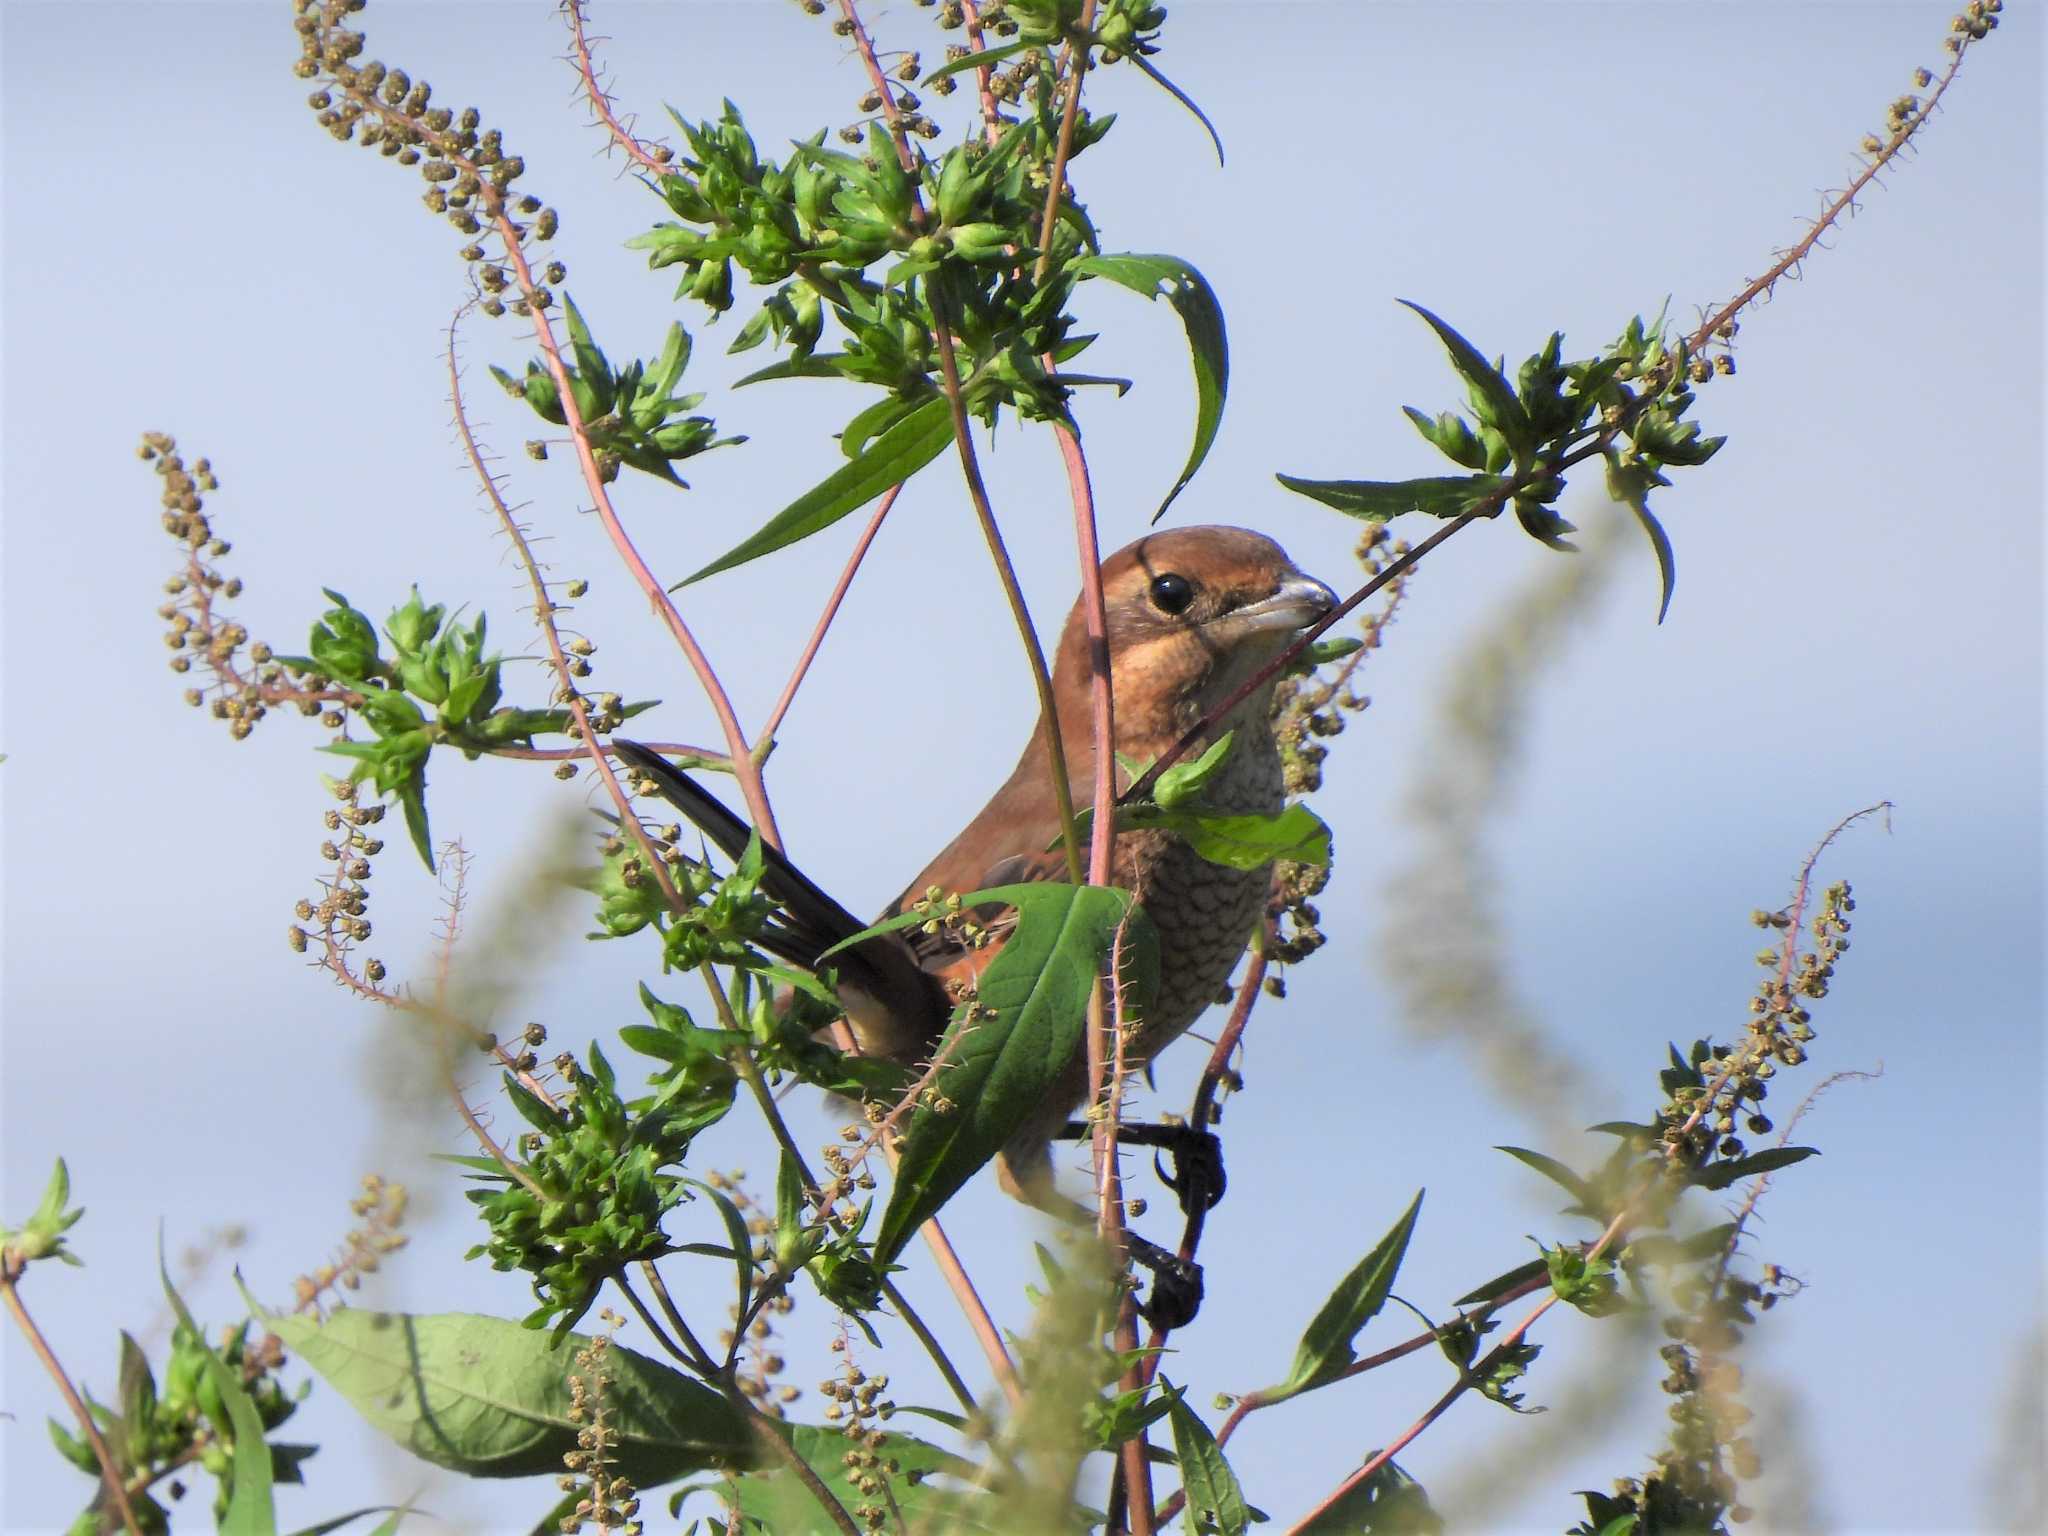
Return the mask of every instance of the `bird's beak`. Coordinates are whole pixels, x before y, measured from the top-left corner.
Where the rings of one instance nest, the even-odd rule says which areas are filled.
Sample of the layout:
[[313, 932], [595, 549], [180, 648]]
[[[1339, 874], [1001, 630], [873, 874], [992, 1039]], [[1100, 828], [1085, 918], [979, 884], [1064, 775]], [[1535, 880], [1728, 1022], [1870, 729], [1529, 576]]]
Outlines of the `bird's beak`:
[[1297, 573], [1284, 579], [1271, 596], [1233, 611], [1227, 616], [1232, 623], [1250, 631], [1297, 631], [1315, 624], [1337, 606], [1339, 598], [1331, 588], [1314, 578]]

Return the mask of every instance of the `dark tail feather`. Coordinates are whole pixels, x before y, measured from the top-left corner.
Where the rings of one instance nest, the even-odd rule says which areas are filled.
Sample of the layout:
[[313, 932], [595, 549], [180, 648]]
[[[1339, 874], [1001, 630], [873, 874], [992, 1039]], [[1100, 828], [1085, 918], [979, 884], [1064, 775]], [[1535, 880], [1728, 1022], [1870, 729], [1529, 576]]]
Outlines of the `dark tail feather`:
[[[788, 920], [763, 935], [764, 944], [784, 959], [813, 968], [825, 950], [867, 927], [775, 850], [764, 844], [762, 889], [782, 907]], [[749, 825], [709, 792], [663, 758], [638, 743], [613, 738], [611, 751], [637, 772], [654, 781], [660, 796], [676, 808], [729, 858], [737, 860], [745, 854], [753, 835]]]

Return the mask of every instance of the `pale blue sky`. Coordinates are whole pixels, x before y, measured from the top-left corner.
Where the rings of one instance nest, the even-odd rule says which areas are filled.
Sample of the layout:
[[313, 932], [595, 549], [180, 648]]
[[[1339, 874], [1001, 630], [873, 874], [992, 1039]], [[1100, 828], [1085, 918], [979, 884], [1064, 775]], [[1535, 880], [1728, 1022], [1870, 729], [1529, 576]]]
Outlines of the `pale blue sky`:
[[[1515, 979], [1586, 1080], [1582, 1103], [1502, 1102], [1459, 1048], [1417, 1042], [1385, 981], [1390, 877], [1416, 856], [1416, 787], [1444, 771], [1432, 717], [1463, 652], [1556, 557], [1504, 526], [1469, 530], [1428, 564], [1365, 682], [1375, 706], [1339, 743], [1319, 805], [1338, 835], [1324, 950], [1258, 1018], [1228, 1131], [1233, 1191], [1209, 1227], [1209, 1307], [1167, 1369], [1200, 1402], [1277, 1379], [1313, 1306], [1423, 1184], [1430, 1192], [1400, 1291], [1430, 1311], [1528, 1253], [1522, 1233], [1577, 1236], [1536, 1180], [1489, 1146], [1648, 1110], [1663, 1041], [1738, 1026], [1752, 979], [1750, 909], [1782, 902], [1801, 855], [1845, 811], [1890, 797], [1894, 829], [1853, 832], [1824, 867], [1857, 883], [1860, 922], [1808, 1073], [1885, 1068], [1826, 1097], [1805, 1129], [1827, 1155], [1779, 1180], [1754, 1250], [1809, 1283], [1760, 1330], [1756, 1374], [1802, 1405], [1765, 1460], [1811, 1472], [1811, 1525], [1847, 1531], [1980, 1529], [1998, 1517], [1985, 1475], [2021, 1345], [2042, 1316], [2042, 38], [2034, 9], [2012, 5], [1919, 150], [1741, 334], [1740, 373], [1705, 390], [1699, 414], [1730, 446], [1658, 500], [1679, 554], [1677, 601], [1659, 629], [1650, 563], [1634, 552], [1528, 694], [1529, 734], [1492, 840]], [[463, 290], [451, 232], [419, 211], [417, 180], [316, 130], [282, 6], [71, 4], [4, 6], [4, 102], [4, 1035], [0, 1212], [19, 1217], [62, 1152], [90, 1217], [75, 1235], [88, 1269], [31, 1275], [30, 1299], [74, 1371], [109, 1392], [118, 1326], [151, 1326], [157, 1223], [174, 1251], [231, 1220], [253, 1229], [240, 1263], [257, 1293], [278, 1298], [338, 1240], [364, 1170], [412, 1182], [422, 1223], [374, 1300], [410, 1310], [524, 1310], [524, 1284], [458, 1259], [477, 1229], [429, 1155], [459, 1142], [402, 1041], [287, 951], [282, 932], [319, 868], [319, 735], [278, 717], [242, 745], [180, 705], [152, 615], [171, 556], [133, 440], [159, 427], [215, 461], [249, 628], [295, 650], [327, 584], [381, 616], [415, 579], [431, 598], [482, 606], [507, 650], [523, 649], [519, 589], [450, 440], [440, 334]], [[1579, 355], [1669, 295], [1681, 320], [1734, 290], [1800, 230], [1918, 63], [1938, 68], [1946, 5], [1349, 5], [1175, 5], [1160, 63], [1211, 112], [1231, 154], [1219, 172], [1196, 125], [1122, 69], [1090, 82], [1122, 122], [1076, 174], [1109, 248], [1176, 252], [1208, 274], [1229, 315], [1234, 393], [1214, 456], [1173, 517], [1258, 525], [1337, 587], [1353, 585], [1352, 523], [1275, 488], [1271, 472], [1391, 478], [1438, 468], [1398, 408], [1454, 404], [1454, 384], [1407, 297], [1517, 359], [1558, 327]], [[790, 720], [770, 781], [791, 850], [856, 911], [880, 906], [1007, 772], [1032, 717], [1028, 688], [957, 480], [940, 464], [905, 494]], [[561, 215], [570, 291], [615, 357], [657, 348], [673, 284], [621, 245], [662, 209], [594, 156], [551, 6], [377, 3], [370, 50], [485, 111]], [[766, 145], [850, 120], [863, 82], [822, 23], [764, 1], [600, 8], [623, 104], [706, 116], [730, 93]], [[510, 323], [466, 330], [471, 397], [561, 575], [592, 579], [600, 684], [666, 699], [648, 734], [709, 741], [709, 714], [580, 506], [572, 466], [519, 455], [535, 426], [484, 375], [531, 350]], [[690, 494], [628, 479], [618, 502], [659, 571], [694, 570], [823, 473], [855, 391], [805, 382], [713, 396], [707, 408], [753, 442], [695, 462]], [[1595, 1443], [1552, 1444], [1572, 1409], [1525, 1421], [1467, 1402], [1401, 1458], [1446, 1506], [1498, 1485], [1478, 1529], [1561, 1530], [1579, 1514], [1569, 1491], [1642, 1470], [1665, 1425], [1649, 1390]], [[1081, 407], [1109, 546], [1135, 536], [1185, 453], [1190, 386], [1172, 317], [1118, 290], [1083, 296], [1093, 367], [1139, 384]], [[1436, 1397], [1446, 1368], [1422, 1357], [1251, 1420], [1231, 1449], [1254, 1502], [1292, 1518]], [[749, 722], [762, 718], [854, 533], [852, 525], [684, 597]], [[529, 766], [448, 762], [432, 778], [436, 832], [468, 843], [487, 900], [586, 800]], [[987, 460], [1041, 627], [1056, 625], [1076, 585], [1062, 482], [1047, 440], [1006, 429]], [[43, 1437], [54, 1394], [9, 1336], [0, 1441], [0, 1528], [38, 1532], [67, 1520], [86, 1490]], [[535, 960], [522, 1010], [577, 1046], [629, 1019], [647, 948], [573, 942]], [[321, 1386], [292, 1430], [326, 1446], [284, 1509], [296, 1524], [423, 1483]], [[1003, 1322], [1022, 1327], [1032, 1219], [977, 1185], [948, 1221]], [[395, 841], [376, 877], [376, 950], [403, 976], [426, 945], [436, 893]], [[1565, 1405], [1602, 1335], [1583, 1318], [1547, 1318], [1530, 1401]], [[547, 1490], [437, 1486], [424, 1502], [480, 1528], [516, 1528]], [[940, 50], [924, 13], [903, 1], [867, 12], [885, 42]], [[751, 367], [688, 311], [703, 389]], [[905, 1283], [967, 1360], [972, 1344], [921, 1263]], [[909, 1347], [891, 1351], [898, 1399], [938, 1401]], [[1199, 1049], [1162, 1065], [1162, 1104], [1184, 1108]], [[763, 1175], [772, 1160], [740, 1134], [703, 1152]], [[191, 1297], [215, 1321], [235, 1310], [219, 1273]], [[797, 1338], [821, 1337], [828, 1314], [803, 1299]], [[1456, 939], [1464, 913], [1406, 919]]]

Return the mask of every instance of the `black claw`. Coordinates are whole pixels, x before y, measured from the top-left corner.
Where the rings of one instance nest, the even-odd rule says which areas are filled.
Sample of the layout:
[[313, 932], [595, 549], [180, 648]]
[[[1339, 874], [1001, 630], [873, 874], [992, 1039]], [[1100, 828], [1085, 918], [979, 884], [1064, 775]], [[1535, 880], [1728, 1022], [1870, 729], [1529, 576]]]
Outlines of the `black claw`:
[[1152, 1274], [1151, 1292], [1138, 1305], [1137, 1311], [1153, 1327], [1166, 1331], [1182, 1329], [1194, 1320], [1203, 1299], [1204, 1289], [1203, 1269], [1198, 1263], [1183, 1259], [1134, 1233], [1126, 1233], [1131, 1260]]
[[[1213, 1132], [1179, 1124], [1128, 1123], [1120, 1127], [1119, 1138], [1124, 1144], [1150, 1146], [1163, 1151], [1169, 1160], [1164, 1166], [1155, 1153], [1155, 1170], [1162, 1183], [1175, 1193], [1184, 1214], [1213, 1209], [1222, 1199], [1227, 1187], [1220, 1138]], [[1092, 1126], [1086, 1121], [1071, 1121], [1061, 1132], [1062, 1139], [1085, 1140], [1092, 1134]]]
[[1212, 1132], [1185, 1127], [1161, 1127], [1180, 1132], [1165, 1148], [1171, 1159], [1171, 1169], [1163, 1166], [1155, 1152], [1155, 1171], [1163, 1183], [1176, 1194], [1184, 1213], [1192, 1214], [1195, 1209], [1212, 1210], [1222, 1200], [1227, 1188], [1220, 1138]]

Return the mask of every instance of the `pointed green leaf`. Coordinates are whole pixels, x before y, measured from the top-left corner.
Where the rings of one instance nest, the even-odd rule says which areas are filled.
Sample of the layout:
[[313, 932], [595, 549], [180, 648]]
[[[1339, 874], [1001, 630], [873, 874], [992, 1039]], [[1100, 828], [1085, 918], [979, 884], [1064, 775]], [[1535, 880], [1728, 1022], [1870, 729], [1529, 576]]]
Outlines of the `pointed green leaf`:
[[1138, 52], [1130, 51], [1122, 55], [1156, 84], [1166, 91], [1200, 122], [1208, 134], [1218, 158], [1219, 168], [1225, 164], [1225, 151], [1220, 135], [1211, 121], [1196, 102]]
[[920, 82], [927, 86], [940, 79], [968, 70], [991, 66], [1028, 49], [1039, 47], [1039, 43], [1027, 39], [970, 53], [945, 63], [926, 74]]
[[1384, 521], [1414, 510], [1446, 519], [1471, 512], [1494, 513], [1509, 482], [1505, 476], [1486, 474], [1416, 478], [1397, 481], [1313, 480], [1281, 474], [1275, 477], [1285, 487], [1349, 515], [1371, 521]]
[[1810, 1147], [1782, 1147], [1763, 1150], [1735, 1160], [1717, 1163], [1699, 1171], [1689, 1181], [1693, 1186], [1709, 1190], [1724, 1189], [1743, 1179], [1777, 1170], [1818, 1154], [1818, 1149]]
[[226, 1482], [226, 1508], [216, 1527], [221, 1536], [276, 1536], [272, 1457], [261, 1418], [237, 1371], [231, 1371], [206, 1339], [171, 1280], [159, 1244], [159, 1270], [163, 1289], [179, 1321], [189, 1330], [198, 1348], [204, 1352], [203, 1368], [228, 1412], [234, 1441], [231, 1466]]
[[1597, 1196], [1590, 1184], [1562, 1162], [1539, 1152], [1514, 1146], [1502, 1145], [1494, 1149], [1504, 1152], [1547, 1177], [1571, 1193], [1578, 1205], [1590, 1212], [1598, 1206]]
[[1353, 1488], [1315, 1518], [1296, 1528], [1291, 1536], [1440, 1536], [1445, 1524], [1429, 1502], [1423, 1487], [1390, 1461], [1369, 1478]]
[[1229, 364], [1227, 339], [1222, 311], [1210, 286], [1196, 269], [1175, 257], [1160, 255], [1116, 254], [1084, 257], [1067, 264], [1066, 271], [1077, 275], [1105, 277], [1149, 298], [1166, 297], [1182, 318], [1190, 348], [1195, 379], [1197, 408], [1194, 441], [1185, 465], [1152, 520], [1161, 517], [1198, 470], [1216, 438], [1227, 394]]
[[677, 585], [687, 585], [788, 546], [824, 529], [911, 476], [941, 454], [954, 438], [948, 402], [935, 396], [922, 403], [875, 438], [860, 454], [777, 514], [754, 535]]
[[1402, 1263], [1424, 1194], [1419, 1191], [1401, 1218], [1335, 1289], [1305, 1330], [1287, 1378], [1280, 1384], [1259, 1393], [1268, 1402], [1282, 1400], [1333, 1381], [1356, 1359], [1353, 1342], [1358, 1333], [1383, 1307]]
[[1546, 1272], [1545, 1262], [1538, 1258], [1521, 1265], [1484, 1283], [1456, 1299], [1454, 1305], [1461, 1307], [1485, 1304]]
[[1611, 453], [1607, 458], [1607, 480], [1610, 496], [1632, 509], [1650, 541], [1658, 563], [1661, 591], [1657, 622], [1661, 625], [1667, 615], [1675, 583], [1675, 556], [1667, 534], [1648, 506], [1648, 491], [1652, 485], [1661, 482], [1663, 477], [1644, 465], [1623, 466]]
[[1238, 1481], [1210, 1430], [1185, 1404], [1183, 1393], [1161, 1378], [1161, 1383], [1169, 1398], [1168, 1414], [1185, 1495], [1188, 1530], [1223, 1536], [1242, 1536], [1252, 1522]]
[[1399, 300], [1427, 322], [1446, 349], [1457, 371], [1473, 389], [1474, 405], [1484, 423], [1499, 428], [1517, 449], [1534, 448], [1530, 421], [1512, 386], [1500, 369], [1486, 359], [1468, 340], [1431, 311], [1411, 301]]
[[[1127, 923], [1125, 947], [1142, 973], [1147, 950], [1156, 976], [1156, 939], [1127, 892], [1111, 888], [1038, 882], [988, 892], [1017, 909], [1017, 929], [980, 977], [975, 1020], [967, 1023], [967, 1007], [957, 1010], [937, 1053], [946, 1061], [933, 1081], [933, 1091], [910, 1117], [893, 1189], [875, 1239], [875, 1262], [891, 1263], [920, 1225], [1004, 1146], [1023, 1121], [1042, 1108], [1046, 1095], [1082, 1044], [1089, 995], [1120, 928]], [[1140, 981], [1134, 1011], [1142, 1013], [1144, 986]]]

